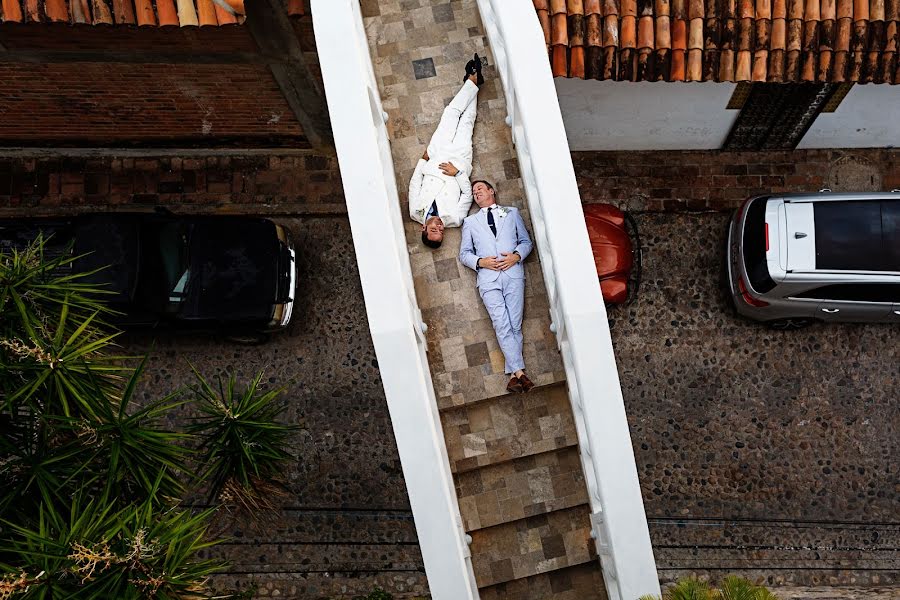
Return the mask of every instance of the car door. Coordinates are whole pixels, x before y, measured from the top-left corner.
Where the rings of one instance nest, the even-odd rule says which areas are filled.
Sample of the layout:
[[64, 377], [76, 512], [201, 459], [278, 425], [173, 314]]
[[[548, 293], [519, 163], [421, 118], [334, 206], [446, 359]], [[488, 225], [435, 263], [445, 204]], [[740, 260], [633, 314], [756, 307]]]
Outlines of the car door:
[[816, 292], [820, 297], [820, 301], [817, 307], [817, 318], [827, 321], [840, 322], [879, 322], [887, 320], [893, 305], [891, 301], [891, 284], [867, 283], [842, 283], [829, 285], [818, 288]]

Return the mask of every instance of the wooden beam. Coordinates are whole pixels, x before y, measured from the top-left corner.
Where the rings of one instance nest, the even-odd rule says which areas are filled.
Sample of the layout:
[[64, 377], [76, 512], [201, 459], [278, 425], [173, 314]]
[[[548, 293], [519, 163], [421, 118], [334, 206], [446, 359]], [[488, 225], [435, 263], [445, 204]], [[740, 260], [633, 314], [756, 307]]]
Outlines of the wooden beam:
[[260, 49], [261, 54], [270, 60], [269, 67], [286, 100], [303, 128], [305, 135], [317, 149], [333, 151], [334, 145], [327, 108], [324, 95], [305, 58], [290, 19], [281, 0], [254, 0], [245, 4], [247, 18], [245, 23]]

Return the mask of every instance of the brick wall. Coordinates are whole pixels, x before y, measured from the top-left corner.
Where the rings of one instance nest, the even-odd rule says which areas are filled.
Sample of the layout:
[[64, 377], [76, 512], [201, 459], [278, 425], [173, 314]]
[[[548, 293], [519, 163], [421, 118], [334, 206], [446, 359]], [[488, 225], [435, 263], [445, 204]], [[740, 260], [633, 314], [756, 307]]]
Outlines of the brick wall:
[[295, 152], [276, 155], [193, 156], [189, 153], [179, 156], [112, 157], [88, 158], [0, 155], [0, 214], [48, 214], [96, 209], [126, 210], [130, 207], [164, 205], [192, 212], [224, 211], [253, 214], [321, 214], [347, 212], [336, 158], [320, 154]]
[[266, 65], [83, 63], [56, 63], [48, 64], [0, 63], [0, 145], [63, 145], [116, 146], [194, 144], [214, 144], [235, 139], [263, 144], [308, 147], [301, 128]]
[[[116, 26], [112, 27], [73, 26], [59, 23], [0, 23], [0, 91], [0, 146], [157, 147], [276, 147], [309, 148], [309, 143], [247, 27], [235, 25], [197, 28]], [[305, 58], [314, 77], [321, 79], [310, 18], [297, 18], [292, 21]]]
[[816, 191], [824, 187], [840, 190], [888, 190], [900, 187], [900, 150], [890, 149], [808, 150], [760, 152], [680, 151], [626, 152], [573, 152], [572, 156], [582, 200], [586, 203], [612, 202], [637, 211], [693, 210], [732, 210], [746, 197], [759, 193]]

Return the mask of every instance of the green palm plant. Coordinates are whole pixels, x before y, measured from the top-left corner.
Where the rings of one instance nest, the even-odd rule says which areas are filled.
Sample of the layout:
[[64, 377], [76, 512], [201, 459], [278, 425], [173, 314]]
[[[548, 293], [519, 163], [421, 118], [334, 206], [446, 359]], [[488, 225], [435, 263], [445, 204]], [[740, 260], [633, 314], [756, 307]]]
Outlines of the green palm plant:
[[54, 256], [47, 250], [47, 240], [39, 236], [23, 250], [13, 249], [0, 251], [0, 323], [3, 329], [4, 338], [21, 337], [47, 327], [56, 307], [67, 304], [76, 317], [85, 317], [94, 313], [109, 315], [116, 312], [109, 308], [105, 301], [110, 292], [89, 281], [89, 277], [101, 269], [85, 272], [72, 272], [72, 266], [81, 256], [71, 256], [71, 246]]
[[209, 576], [224, 567], [219, 561], [197, 558], [198, 554], [216, 544], [205, 540], [210, 511], [193, 514], [188, 511], [172, 509], [160, 512], [152, 501], [119, 509], [102, 497], [87, 503], [74, 498], [66, 511], [41, 505], [39, 519], [31, 526], [6, 523], [12, 533], [0, 551], [20, 558], [17, 565], [0, 564], [0, 592], [22, 600], [65, 598], [75, 600], [95, 600], [100, 598], [179, 600], [211, 597], [206, 584]]
[[756, 585], [745, 579], [734, 576], [728, 576], [721, 583], [715, 597], [715, 600], [777, 600], [777, 597], [765, 587]]
[[[105, 355], [106, 351], [120, 333], [98, 334], [99, 329], [94, 322], [98, 313], [89, 314], [72, 332], [67, 326], [71, 317], [67, 301], [63, 300], [59, 307], [59, 316], [54, 322], [38, 328], [26, 322], [27, 340], [5, 338], [0, 341], [9, 362], [4, 366], [16, 375], [14, 383], [6, 389], [5, 409], [14, 409], [23, 404], [30, 410], [38, 413], [59, 414], [68, 417], [84, 415], [95, 417], [102, 408], [105, 396], [116, 392], [123, 382], [122, 374], [132, 370], [124, 362], [127, 357]], [[42, 337], [49, 332], [51, 337]]]
[[[675, 584], [665, 590], [662, 596], [662, 600], [778, 600], [775, 596], [763, 586], [759, 586], [745, 579], [734, 576], [727, 576], [718, 588], [711, 587], [709, 583], [692, 577], [680, 580]], [[639, 600], [659, 600], [658, 596], [644, 595]]]
[[258, 373], [245, 388], [237, 389], [236, 376], [232, 374], [225, 380], [218, 376], [215, 389], [192, 365], [197, 383], [193, 388], [202, 416], [187, 428], [201, 440], [199, 447], [203, 468], [199, 478], [207, 483], [209, 500], [245, 509], [252, 513], [259, 509], [273, 509], [272, 496], [281, 492], [280, 477], [283, 463], [291, 458], [289, 436], [297, 427], [277, 422], [285, 407], [279, 398], [283, 388], [263, 392], [260, 388], [262, 373]]

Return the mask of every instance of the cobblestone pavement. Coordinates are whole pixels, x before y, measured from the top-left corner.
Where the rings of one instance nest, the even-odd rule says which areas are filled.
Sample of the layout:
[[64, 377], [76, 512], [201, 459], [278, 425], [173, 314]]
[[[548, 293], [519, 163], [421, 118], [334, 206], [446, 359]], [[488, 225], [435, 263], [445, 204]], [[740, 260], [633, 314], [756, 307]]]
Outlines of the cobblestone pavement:
[[644, 281], [637, 302], [629, 308], [611, 311], [613, 338], [641, 483], [658, 565], [665, 580], [699, 571], [715, 577], [734, 571], [775, 583], [810, 586], [899, 584], [900, 557], [900, 478], [897, 473], [900, 456], [900, 370], [897, 365], [898, 327], [854, 324], [819, 326], [796, 332], [776, 332], [735, 316], [723, 289], [725, 229], [730, 214], [720, 213], [646, 213], [636, 215], [644, 244]]
[[218, 526], [232, 540], [215, 552], [231, 561], [231, 571], [213, 581], [219, 586], [258, 584], [260, 597], [301, 598], [347, 598], [370, 592], [377, 583], [400, 599], [427, 593], [427, 584], [367, 322], [348, 223], [345, 217], [281, 219], [292, 233], [298, 256], [298, 295], [290, 328], [261, 346], [239, 346], [208, 337], [132, 334], [125, 340], [128, 352], [150, 354], [142, 391], [144, 398], [154, 398], [192, 383], [188, 360], [209, 378], [232, 368], [243, 381], [263, 369], [270, 386], [287, 386], [283, 397], [289, 402], [288, 420], [301, 426], [295, 438], [297, 460], [286, 472], [289, 492], [275, 521], [261, 530], [225, 519]]

